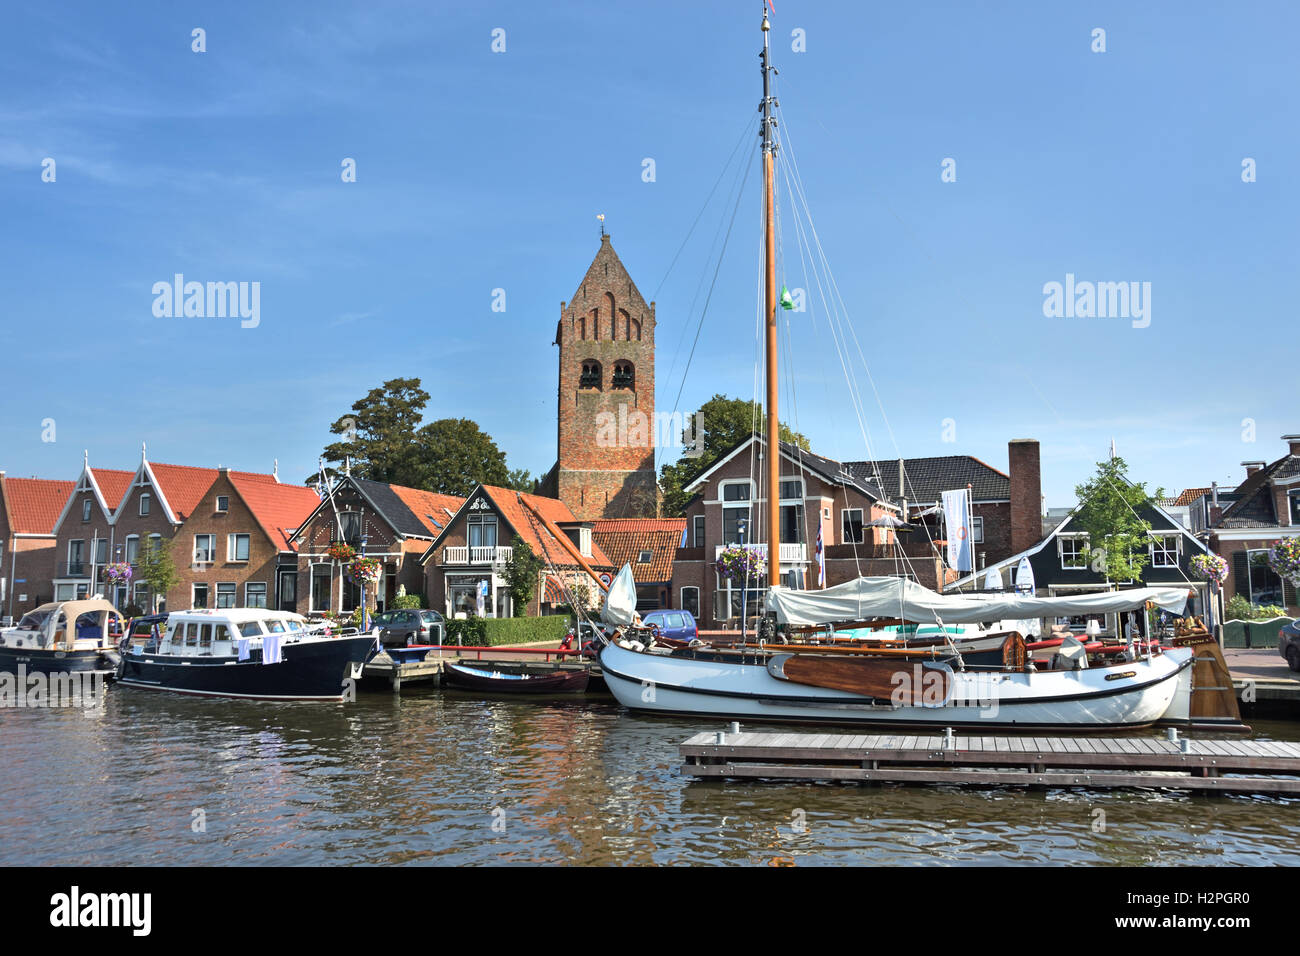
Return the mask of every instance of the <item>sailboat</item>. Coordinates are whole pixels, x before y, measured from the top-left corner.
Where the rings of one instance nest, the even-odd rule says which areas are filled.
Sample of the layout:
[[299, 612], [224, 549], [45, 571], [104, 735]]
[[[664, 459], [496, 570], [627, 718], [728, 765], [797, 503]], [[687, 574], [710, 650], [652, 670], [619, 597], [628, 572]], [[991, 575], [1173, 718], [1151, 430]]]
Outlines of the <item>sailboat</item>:
[[[781, 587], [780, 547], [767, 547], [767, 613], [757, 644], [679, 648], [663, 647], [629, 623], [628, 607], [635, 607], [635, 593], [628, 567], [616, 579], [606, 600], [607, 622], [621, 627], [598, 654], [605, 681], [620, 703], [633, 710], [762, 720], [903, 726], [981, 726], [1049, 729], [1146, 726], [1158, 721], [1190, 721], [1194, 650], [1134, 643], [1105, 658], [1071, 636], [1047, 660], [1035, 659], [1019, 632], [1001, 636], [990, 662], [987, 648], [945, 638], [916, 646], [847, 648], [836, 644], [779, 644], [775, 626], [806, 629], [877, 618], [917, 624], [956, 624], [1115, 612], [1155, 606], [1181, 615], [1188, 593], [1179, 588], [1146, 588], [1080, 596], [1043, 598], [1015, 595], [990, 602], [937, 593], [903, 577], [863, 577], [825, 590], [805, 591]], [[766, 436], [779, 436], [777, 376], [777, 298], [774, 196], [775, 125], [767, 12], [763, 17], [761, 144], [765, 182], [764, 229], [765, 411]], [[769, 448], [763, 459], [769, 501], [779, 484], [780, 455]], [[781, 541], [779, 508], [767, 508], [767, 542]]]

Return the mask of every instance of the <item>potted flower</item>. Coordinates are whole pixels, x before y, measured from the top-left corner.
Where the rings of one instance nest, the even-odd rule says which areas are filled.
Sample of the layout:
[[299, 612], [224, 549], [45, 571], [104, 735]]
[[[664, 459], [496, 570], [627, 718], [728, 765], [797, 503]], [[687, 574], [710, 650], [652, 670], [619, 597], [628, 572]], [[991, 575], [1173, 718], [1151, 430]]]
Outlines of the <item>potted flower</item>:
[[133, 575], [133, 568], [129, 563], [121, 562], [108, 564], [104, 568], [105, 575], [109, 582], [115, 585], [125, 585], [130, 582]]
[[356, 581], [368, 588], [374, 588], [378, 583], [382, 573], [382, 564], [379, 559], [371, 557], [361, 557], [353, 560], [349, 569], [350, 576]]
[[354, 548], [345, 542], [339, 541], [331, 543], [326, 553], [330, 558], [344, 564], [350, 564], [356, 557], [356, 552]]
[[1191, 565], [1193, 572], [1199, 577], [1215, 585], [1222, 584], [1226, 578], [1229, 570], [1228, 563], [1220, 556], [1213, 554], [1201, 554], [1192, 558]]
[[1268, 552], [1268, 565], [1275, 573], [1295, 586], [1300, 587], [1300, 537], [1292, 536], [1275, 541]]
[[732, 581], [746, 585], [753, 585], [762, 580], [766, 572], [766, 557], [764, 548], [737, 546], [724, 547], [714, 564], [718, 574]]

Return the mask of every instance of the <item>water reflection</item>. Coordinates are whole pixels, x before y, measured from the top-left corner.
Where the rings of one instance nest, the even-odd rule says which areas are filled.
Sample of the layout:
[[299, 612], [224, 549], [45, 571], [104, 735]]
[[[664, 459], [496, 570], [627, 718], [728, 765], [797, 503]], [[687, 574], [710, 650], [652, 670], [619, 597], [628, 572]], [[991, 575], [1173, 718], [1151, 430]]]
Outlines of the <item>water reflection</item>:
[[[699, 720], [633, 717], [610, 702], [524, 703], [451, 691], [364, 695], [352, 705], [242, 703], [114, 689], [100, 714], [87, 718], [78, 711], [0, 711], [0, 835], [0, 861], [4, 864], [438, 863], [739, 864], [763, 865], [1040, 863], [1141, 864], [1248, 864], [1293, 862], [1300, 845], [1300, 801], [1266, 797], [1210, 797], [1147, 791], [1100, 792], [689, 781], [678, 773], [677, 743], [704, 727]], [[56, 832], [33, 831], [29, 822], [53, 805], [77, 809]], [[1263, 725], [1263, 734], [1294, 739], [1292, 725]]]

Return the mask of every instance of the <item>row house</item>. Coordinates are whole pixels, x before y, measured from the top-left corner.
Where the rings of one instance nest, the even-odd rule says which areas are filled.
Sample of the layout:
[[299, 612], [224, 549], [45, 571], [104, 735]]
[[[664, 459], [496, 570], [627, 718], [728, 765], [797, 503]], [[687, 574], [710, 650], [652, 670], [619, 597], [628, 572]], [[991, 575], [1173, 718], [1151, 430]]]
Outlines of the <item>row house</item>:
[[1290, 434], [1282, 437], [1288, 448], [1287, 454], [1270, 463], [1259, 461], [1242, 462], [1246, 472], [1245, 480], [1228, 494], [1222, 494], [1215, 488], [1199, 497], [1199, 508], [1207, 514], [1205, 536], [1213, 550], [1228, 562], [1230, 572], [1224, 586], [1224, 600], [1240, 594], [1255, 605], [1277, 605], [1285, 607], [1290, 615], [1300, 614], [1300, 603], [1294, 583], [1283, 579], [1268, 566], [1268, 550], [1280, 538], [1300, 536], [1300, 435]]
[[422, 556], [464, 503], [465, 499], [372, 480], [346, 474], [335, 479], [328, 495], [321, 499], [290, 536], [277, 572], [282, 607], [304, 614], [349, 614], [361, 605], [361, 587], [328, 552], [332, 544], [342, 541], [358, 553], [381, 560], [383, 572], [375, 594], [366, 596], [366, 605], [382, 610], [391, 606], [398, 593], [426, 594]]
[[72, 481], [31, 478], [9, 478], [0, 470], [0, 620], [16, 621], [33, 608], [52, 599], [57, 548], [54, 527], [74, 485]]
[[644, 611], [674, 607], [672, 585], [673, 564], [678, 550], [683, 544], [687, 522], [685, 518], [596, 519], [592, 537], [614, 568], [630, 565], [636, 583], [638, 611]]
[[[602, 584], [608, 586], [616, 569], [595, 539], [595, 521], [579, 520], [562, 500], [481, 484], [475, 488], [422, 555], [429, 607], [443, 610], [448, 617], [511, 617], [518, 610], [529, 616], [550, 613], [585, 596], [590, 606], [598, 602]], [[516, 536], [542, 563], [538, 582], [527, 608], [516, 609], [505, 578], [506, 565], [512, 560]]]

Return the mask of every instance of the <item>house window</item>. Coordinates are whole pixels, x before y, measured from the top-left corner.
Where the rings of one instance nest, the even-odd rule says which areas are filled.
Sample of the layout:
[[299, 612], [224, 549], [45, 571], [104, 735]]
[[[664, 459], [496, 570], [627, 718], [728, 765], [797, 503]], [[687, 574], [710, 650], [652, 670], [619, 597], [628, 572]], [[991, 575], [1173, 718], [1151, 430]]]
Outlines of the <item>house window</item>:
[[739, 618], [743, 615], [748, 619], [761, 614], [766, 592], [766, 588], [758, 587], [742, 588], [739, 582], [715, 575], [717, 586], [714, 595], [714, 620], [719, 621], [726, 621]]
[[579, 388], [586, 389], [599, 389], [601, 386], [601, 367], [599, 362], [593, 360], [583, 361], [579, 383]]
[[693, 547], [703, 547], [705, 543], [705, 515], [696, 515], [693, 519]]
[[254, 608], [267, 608], [267, 584], [264, 582], [248, 582], [245, 586], [245, 607]]
[[1071, 570], [1079, 570], [1086, 569], [1088, 564], [1088, 550], [1089, 541], [1086, 535], [1058, 536], [1058, 552], [1062, 569]]
[[225, 513], [229, 511], [229, 496], [216, 496], [216, 511], [219, 513]]
[[699, 587], [683, 587], [680, 592], [681, 596], [680, 605], [682, 609], [689, 612], [695, 617], [699, 617]]
[[723, 545], [736, 544], [747, 538], [752, 540], [752, 532], [749, 527], [750, 501], [752, 487], [749, 480], [727, 482], [720, 487], [722, 502], [744, 502], [744, 504], [730, 505], [723, 504]]
[[209, 586], [205, 583], [197, 583], [192, 586], [192, 607], [198, 609], [207, 608], [209, 600]]
[[147, 613], [151, 610], [150, 589], [148, 583], [139, 582], [134, 585], [134, 598], [133, 603]]
[[138, 560], [139, 546], [140, 538], [136, 535], [129, 535], [125, 540], [125, 562], [131, 565], [136, 565]]
[[802, 501], [804, 495], [802, 479], [785, 479], [780, 481], [779, 488], [781, 500], [797, 500]]
[[108, 539], [104, 538], [97, 538], [92, 541], [93, 548], [94, 560], [96, 564], [102, 566], [108, 564]]
[[237, 599], [237, 586], [233, 583], [217, 583], [217, 608], [231, 608], [236, 607]]
[[362, 528], [361, 512], [351, 511], [339, 514], [339, 523], [341, 531], [341, 540], [355, 547], [359, 547]]
[[862, 509], [842, 509], [842, 543], [865, 543], [865, 539]]
[[980, 544], [984, 542], [984, 520], [982, 516], [972, 516], [971, 518], [973, 543]]
[[1290, 525], [1300, 525], [1300, 492], [1294, 491], [1289, 493], [1290, 509]]
[[617, 362], [614, 366], [611, 382], [612, 388], [623, 389], [632, 389], [634, 386], [634, 370], [632, 364], [627, 362]]
[[139, 500], [139, 515], [144, 516], [148, 516], [151, 512], [151, 495], [147, 493], [141, 493]]
[[780, 541], [784, 543], [802, 542], [804, 538], [804, 506], [800, 504], [780, 505]]
[[91, 518], [92, 502], [90, 497], [83, 498], [82, 519], [83, 522], [89, 522]]
[[199, 564], [205, 564], [212, 563], [215, 559], [215, 534], [210, 534], [195, 535], [194, 556], [194, 563]]
[[311, 571], [310, 610], [317, 612], [327, 611], [331, 609], [331, 569], [329, 565], [323, 564], [313, 565]]
[[1166, 568], [1178, 567], [1180, 544], [1180, 535], [1160, 535], [1152, 538], [1150, 545], [1151, 567]]
[[721, 489], [723, 501], [750, 501], [751, 483], [747, 480], [742, 481], [734, 481], [724, 484]]
[[1246, 551], [1249, 577], [1249, 600], [1256, 605], [1281, 605], [1283, 601], [1283, 581], [1268, 564], [1268, 549]]
[[652, 551], [648, 550], [640, 550], [638, 557], [638, 563], [649, 564], [652, 559]]
[[68, 549], [67, 573], [70, 575], [77, 575], [82, 573], [83, 569], [85, 544], [84, 540], [79, 539], [69, 540]]
[[228, 539], [228, 553], [227, 560], [231, 562], [247, 562], [249, 558], [250, 536], [246, 534], [229, 534]]
[[492, 514], [472, 514], [467, 517], [467, 533], [469, 547], [495, 547], [497, 543], [497, 517]]

